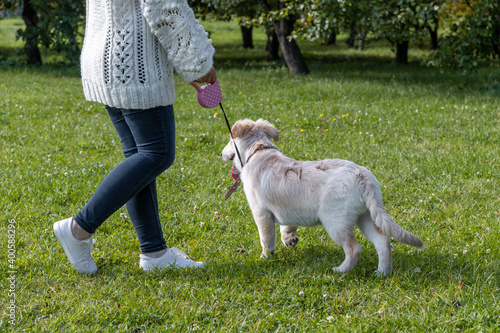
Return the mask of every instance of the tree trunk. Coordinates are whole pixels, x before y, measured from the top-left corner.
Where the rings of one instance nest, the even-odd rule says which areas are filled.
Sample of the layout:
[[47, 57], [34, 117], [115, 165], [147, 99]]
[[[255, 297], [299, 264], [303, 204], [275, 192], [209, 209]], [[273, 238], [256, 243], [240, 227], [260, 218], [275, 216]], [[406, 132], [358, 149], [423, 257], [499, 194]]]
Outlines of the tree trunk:
[[357, 28], [355, 23], [351, 23], [350, 28], [350, 32], [348, 40], [346, 41], [347, 45], [349, 48], [353, 48], [354, 47], [357, 36]]
[[269, 27], [266, 27], [267, 38], [266, 47], [266, 51], [268, 51], [268, 55], [267, 60], [270, 61], [275, 61], [280, 60], [279, 52], [279, 48], [280, 48], [278, 39], [274, 29], [270, 29]]
[[336, 39], [337, 35], [335, 31], [332, 31], [329, 36], [327, 40], [327, 45], [335, 45], [336, 43]]
[[[291, 34], [295, 23], [298, 17], [288, 16], [288, 18], [273, 22], [273, 24], [280, 46], [284, 59], [289, 69], [292, 74], [308, 74], [309, 70], [305, 61], [301, 53], [298, 45], [294, 39], [289, 40], [288, 38]], [[259, 0], [259, 2], [268, 13], [277, 8], [272, 8], [267, 0]], [[277, 2], [278, 9], [282, 9], [287, 6], [281, 0]]]
[[409, 43], [408, 41], [405, 41], [397, 43], [396, 59], [396, 63], [401, 64], [407, 64], [408, 62], [408, 53]]
[[430, 34], [431, 42], [431, 46], [430, 44], [431, 50], [436, 50], [439, 48], [438, 39], [438, 32], [439, 22], [440, 21], [436, 20], [434, 22], [434, 27], [432, 27], [429, 25], [427, 25], [428, 30]]
[[497, 24], [492, 37], [492, 43], [493, 49], [498, 58], [499, 56], [500, 58], [500, 14], [497, 18]]
[[26, 26], [25, 40], [25, 47], [27, 59], [28, 64], [33, 65], [38, 65], [42, 64], [40, 52], [37, 43], [37, 33], [36, 29], [38, 21], [38, 16], [36, 12], [31, 5], [31, 0], [24, 0], [24, 5], [22, 13], [22, 17], [24, 21]]
[[252, 34], [252, 26], [249, 27], [241, 26], [240, 27], [242, 35], [243, 42], [243, 46], [245, 49], [248, 48], [252, 49], [254, 48]]
[[289, 69], [292, 74], [308, 74], [309, 72], [307, 65], [298, 45], [294, 39], [289, 40], [288, 38], [291, 34], [293, 30], [294, 24], [296, 20], [290, 18], [286, 20], [276, 21], [275, 20], [274, 25], [275, 29], [283, 56], [287, 65]]
[[361, 51], [365, 49], [367, 36], [371, 28], [371, 24], [370, 23], [366, 23], [363, 29], [359, 35], [358, 44], [358, 50]]

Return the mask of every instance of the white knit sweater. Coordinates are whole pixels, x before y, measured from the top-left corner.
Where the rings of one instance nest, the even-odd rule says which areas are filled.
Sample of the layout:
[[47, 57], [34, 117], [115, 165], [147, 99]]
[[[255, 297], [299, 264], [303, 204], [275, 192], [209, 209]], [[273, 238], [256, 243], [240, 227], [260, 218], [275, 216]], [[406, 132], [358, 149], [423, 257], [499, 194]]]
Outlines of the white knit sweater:
[[186, 81], [190, 82], [200, 78], [209, 72], [213, 64], [214, 49], [204, 29], [195, 18], [193, 12], [185, 0], [87, 0], [86, 30], [81, 57], [81, 70], [84, 93], [88, 100], [98, 102], [114, 107], [132, 109], [143, 109], [174, 104], [175, 100], [173, 69], [180, 73]]

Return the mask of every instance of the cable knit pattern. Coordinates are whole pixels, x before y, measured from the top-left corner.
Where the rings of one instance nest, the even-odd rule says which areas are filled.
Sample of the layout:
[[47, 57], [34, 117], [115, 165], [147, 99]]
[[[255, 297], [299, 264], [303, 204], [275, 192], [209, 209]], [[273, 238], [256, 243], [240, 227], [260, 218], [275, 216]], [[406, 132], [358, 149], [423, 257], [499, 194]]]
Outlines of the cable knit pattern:
[[133, 109], [146, 109], [154, 107], [175, 104], [175, 95], [173, 73], [173, 68], [188, 82], [196, 80], [208, 73], [213, 64], [214, 49], [206, 32], [196, 19], [186, 0], [87, 0], [87, 17], [84, 43], [81, 58], [81, 69], [84, 92], [87, 99], [115, 107]]

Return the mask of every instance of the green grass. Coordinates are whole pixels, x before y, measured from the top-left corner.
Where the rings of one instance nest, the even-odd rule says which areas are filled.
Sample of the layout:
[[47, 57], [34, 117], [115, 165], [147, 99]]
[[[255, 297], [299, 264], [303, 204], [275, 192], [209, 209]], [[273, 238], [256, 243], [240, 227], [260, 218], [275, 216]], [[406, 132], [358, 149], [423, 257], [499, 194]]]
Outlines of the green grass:
[[[288, 156], [301, 159], [345, 158], [367, 167], [380, 179], [387, 211], [401, 226], [422, 238], [426, 248], [420, 252], [405, 245], [393, 244], [394, 272], [387, 278], [373, 276], [378, 261], [375, 249], [361, 234], [355, 232], [364, 252], [356, 269], [342, 276], [330, 270], [343, 261], [343, 250], [332, 242], [323, 229], [299, 229], [300, 244], [291, 250], [279, 243], [276, 254], [269, 259], [260, 259], [261, 248], [256, 228], [241, 188], [226, 201], [222, 198], [232, 184], [230, 164], [221, 160], [219, 154], [229, 138], [220, 111], [198, 107], [192, 86], [177, 80], [177, 156], [174, 165], [158, 179], [161, 215], [167, 245], [183, 249], [189, 256], [206, 262], [207, 270], [144, 273], [138, 268], [139, 245], [125, 209], [118, 211], [97, 231], [94, 256], [100, 271], [94, 276], [82, 276], [72, 269], [52, 232], [53, 222], [76, 214], [105, 175], [122, 159], [119, 141], [101, 105], [85, 101], [77, 67], [0, 68], [0, 191], [2, 311], [0, 331], [53, 332], [172, 332], [216, 332], [391, 332], [398, 331], [495, 332], [500, 330], [499, 240], [500, 188], [499, 184], [500, 72], [497, 63], [470, 75], [449, 74], [415, 64], [424, 50], [415, 49], [415, 63], [399, 67], [390, 61], [393, 55], [384, 43], [371, 43], [363, 54], [345, 49], [341, 40], [335, 48], [301, 42], [312, 72], [307, 76], [290, 76], [282, 64], [265, 62], [264, 35], [256, 33], [256, 50], [239, 49], [239, 32], [235, 24], [207, 23], [217, 50], [216, 64], [224, 96], [224, 105], [231, 122], [244, 117], [269, 119], [280, 131], [279, 148]], [[15, 274], [10, 273], [7, 248], [9, 225], [15, 228]], [[2, 35], [12, 27], [0, 20], [0, 48], [16, 48]], [[7, 306], [13, 299], [17, 307], [15, 323], [10, 325]], [[12, 293], [8, 278], [16, 276]], [[351, 54], [352, 62], [341, 61]]]

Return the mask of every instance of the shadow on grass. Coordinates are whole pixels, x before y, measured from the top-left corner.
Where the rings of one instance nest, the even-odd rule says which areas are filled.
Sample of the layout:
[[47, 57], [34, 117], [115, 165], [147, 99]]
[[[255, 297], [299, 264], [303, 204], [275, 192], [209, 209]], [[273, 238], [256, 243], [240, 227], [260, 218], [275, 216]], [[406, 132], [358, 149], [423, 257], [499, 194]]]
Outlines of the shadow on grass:
[[[369, 83], [400, 85], [405, 87], [412, 86], [427, 88], [434, 93], [456, 93], [468, 95], [477, 93], [494, 97], [498, 97], [500, 93], [500, 68], [497, 63], [488, 66], [483, 64], [476, 73], [453, 73], [435, 68], [420, 65], [422, 59], [417, 59], [406, 65], [395, 64], [392, 58], [382, 55], [378, 56], [366, 53], [349, 54], [338, 51], [330, 53], [312, 50], [303, 52], [311, 72], [307, 77], [328, 78]], [[264, 71], [279, 71], [287, 73], [286, 63], [282, 61], [266, 61], [267, 53], [259, 49], [250, 50], [236, 47], [231, 44], [216, 44], [217, 52], [215, 56], [215, 65], [217, 69], [228, 70], [237, 70], [245, 72]], [[73, 77], [80, 77], [80, 68], [76, 66], [68, 66], [63, 63], [47, 64], [40, 66], [27, 66], [22, 64], [20, 57], [15, 55], [17, 51], [12, 48], [0, 47], [0, 69], [9, 69], [13, 68], [56, 77], [64, 76]]]
[[[211, 285], [254, 286], [259, 288], [276, 282], [310, 285], [312, 280], [316, 286], [334, 284], [336, 288], [342, 289], [362, 284], [380, 284], [383, 280], [390, 284], [394, 282], [405, 284], [405, 290], [419, 291], [429, 288], [462, 282], [466, 285], [483, 284], [496, 289], [500, 287], [499, 280], [495, 277], [500, 265], [492, 259], [487, 263], [479, 263], [472, 257], [463, 256], [457, 258], [430, 248], [420, 252], [408, 251], [410, 247], [400, 244], [393, 250], [394, 269], [391, 275], [385, 277], [374, 274], [378, 263], [378, 257], [373, 246], [364, 246], [364, 251], [358, 264], [351, 272], [344, 274], [334, 272], [332, 268], [341, 264], [344, 259], [344, 252], [339, 246], [325, 244], [309, 244], [301, 247], [290, 249], [279, 246], [275, 254], [266, 259], [252, 253], [232, 251], [224, 253], [218, 258], [206, 260], [207, 268], [202, 270], [187, 269], [181, 270], [166, 269], [153, 271], [149, 273], [144, 272], [138, 267], [137, 262], [127, 264], [119, 260], [103, 265], [98, 261], [98, 272], [85, 278], [89, 280], [115, 278], [119, 276], [133, 277], [138, 280], [145, 278], [151, 281], [163, 280], [206, 284]], [[80, 276], [65, 260], [64, 274]], [[30, 274], [33, 267], [24, 267], [25, 273]], [[38, 267], [43, 271], [44, 267]]]
[[[227, 260], [208, 263], [206, 270], [195, 271], [191, 270], [184, 271], [166, 270], [157, 271], [148, 275], [153, 278], [175, 277], [181, 279], [205, 280], [214, 282], [249, 283], [258, 283], [263, 280], [276, 279], [290, 279], [298, 281], [307, 277], [320, 276], [330, 282], [378, 281], [382, 279], [403, 281], [409, 279], [422, 282], [414, 285], [415, 288], [431, 287], [441, 285], [446, 281], [453, 284], [456, 279], [466, 282], [479, 281], [493, 283], [497, 288], [500, 284], [496, 278], [489, 281], [488, 276], [493, 275], [498, 269], [498, 265], [492, 260], [490, 264], [478, 266], [474, 260], [467, 258], [452, 260], [448, 255], [436, 252], [427, 252], [423, 251], [412, 255], [397, 250], [393, 251], [394, 267], [392, 274], [386, 277], [377, 276], [375, 272], [378, 262], [378, 257], [374, 249], [366, 249], [363, 254], [357, 266], [351, 272], [344, 274], [333, 272], [332, 267], [340, 265], [344, 258], [344, 252], [340, 247], [323, 245], [315, 245], [299, 249], [279, 249], [277, 253], [267, 259], [263, 258], [259, 259], [247, 254], [235, 254]], [[484, 275], [483, 280], [477, 275]], [[115, 269], [108, 267], [111, 271]]]

